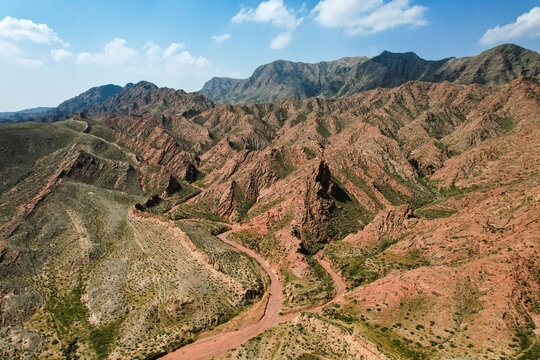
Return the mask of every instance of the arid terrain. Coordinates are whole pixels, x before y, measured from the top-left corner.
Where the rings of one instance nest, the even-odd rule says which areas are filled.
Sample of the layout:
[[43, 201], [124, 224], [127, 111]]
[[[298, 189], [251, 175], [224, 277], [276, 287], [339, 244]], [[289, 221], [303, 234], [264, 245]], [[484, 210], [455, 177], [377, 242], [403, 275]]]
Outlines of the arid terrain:
[[[382, 83], [376, 77], [351, 89], [355, 77], [346, 76], [345, 87], [327, 97], [296, 96], [272, 102], [247, 104], [238, 87], [219, 88], [219, 100], [143, 82], [120, 87], [94, 88], [27, 122], [0, 123], [0, 358], [43, 359], [492, 359], [539, 359], [540, 351], [540, 54], [507, 44], [475, 57], [430, 63], [403, 53], [358, 60], [358, 66], [375, 61]], [[282, 76], [264, 68], [268, 82], [260, 81], [252, 94], [274, 94]], [[406, 73], [396, 74], [400, 60], [410, 65]], [[224, 99], [240, 99], [238, 104], [218, 104]], [[332, 73], [343, 61], [324, 69]]]

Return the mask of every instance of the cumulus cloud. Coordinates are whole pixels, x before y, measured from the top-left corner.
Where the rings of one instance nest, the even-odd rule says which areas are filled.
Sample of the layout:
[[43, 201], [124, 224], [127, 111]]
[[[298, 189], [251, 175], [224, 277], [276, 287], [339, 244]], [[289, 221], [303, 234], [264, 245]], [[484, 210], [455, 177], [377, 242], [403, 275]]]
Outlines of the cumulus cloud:
[[74, 54], [70, 52], [63, 49], [54, 49], [52, 50], [51, 50], [50, 54], [53, 59], [58, 62], [63, 61], [72, 57], [73, 55]]
[[77, 58], [77, 64], [117, 65], [122, 65], [134, 60], [137, 57], [138, 53], [134, 48], [126, 47], [126, 40], [124, 39], [116, 38], [105, 45], [103, 52], [92, 53], [84, 52], [80, 53]]
[[533, 7], [530, 11], [519, 16], [515, 22], [507, 24], [503, 26], [498, 26], [488, 29], [479, 42], [486, 45], [526, 37], [540, 37], [540, 7]]
[[295, 11], [285, 6], [283, 0], [268, 0], [260, 3], [256, 9], [248, 7], [243, 7], [232, 19], [233, 22], [242, 23], [247, 21], [265, 23], [269, 23], [275, 27], [287, 29], [289, 31], [280, 33], [271, 41], [270, 46], [273, 49], [278, 49], [290, 44], [292, 33], [303, 21], [303, 17], [297, 17]]
[[143, 78], [157, 83], [161, 86], [170, 86], [176, 88], [182, 88], [191, 91], [199, 90], [206, 80], [211, 77], [216, 75], [214, 65], [206, 58], [202, 56], [195, 56], [186, 50], [184, 43], [174, 43], [163, 47], [149, 41], [143, 48], [144, 56], [139, 57], [137, 61], [124, 69], [125, 71], [137, 75], [137, 78]]
[[30, 41], [38, 43], [59, 43], [64, 45], [68, 44], [61, 40], [55, 32], [45, 24], [37, 24], [30, 20], [26, 19], [18, 19], [7, 16], [0, 21], [0, 36], [17, 41]]
[[10, 43], [6, 42], [0, 42], [0, 58], [19, 57], [22, 55], [22, 51], [16, 46]]
[[163, 54], [162, 48], [152, 42], [148, 42], [144, 47], [143, 49], [146, 50], [146, 55], [147, 59], [151, 62], [155, 62], [160, 60], [162, 58]]
[[226, 33], [227, 34], [217, 35], [211, 36], [211, 38], [214, 42], [219, 43], [221, 43], [231, 38], [231, 35]]
[[315, 16], [315, 21], [323, 26], [331, 28], [342, 28], [348, 35], [367, 34], [371, 34], [404, 25], [421, 26], [428, 24], [424, 18], [424, 14], [427, 8], [422, 6], [417, 5], [411, 6], [410, 0], [393, 0], [386, 2], [383, 0], [321, 0], [312, 11]]
[[168, 48], [164, 50], [163, 55], [163, 57], [167, 58], [172, 56], [176, 54], [178, 51], [179, 50], [184, 49], [185, 47], [184, 43], [172, 43]]
[[270, 23], [274, 26], [279, 27], [286, 28], [294, 31], [303, 20], [303, 18], [297, 18], [294, 11], [288, 8], [284, 5], [283, 0], [267, 0], [269, 1], [264, 1], [259, 4], [256, 9], [245, 7], [242, 8], [239, 13], [232, 18], [233, 22], [241, 23], [245, 21], [252, 21], [257, 22]]
[[273, 39], [272, 40], [270, 44], [270, 48], [275, 49], [280, 49], [288, 45], [291, 41], [292, 33], [290, 32], [283, 32], [279, 34]]
[[26, 67], [39, 67], [43, 65], [43, 61], [27, 58], [23, 56], [23, 52], [15, 45], [11, 43], [7, 42], [0, 42], [0, 60], [8, 64], [21, 66]]
[[145, 45], [147, 60], [149, 66], [161, 66], [170, 69], [174, 69], [178, 67], [193, 66], [202, 68], [210, 65], [210, 61], [202, 56], [194, 57], [189, 51], [179, 51], [185, 49], [185, 45], [182, 43], [173, 43], [163, 50], [161, 47], [153, 43], [150, 42]]
[[189, 51], [184, 51], [180, 53], [170, 57], [168, 60], [167, 66], [170, 68], [171, 67], [181, 66], [182, 67], [187, 65], [199, 67], [205, 67], [210, 65], [210, 61], [202, 56], [194, 57]]

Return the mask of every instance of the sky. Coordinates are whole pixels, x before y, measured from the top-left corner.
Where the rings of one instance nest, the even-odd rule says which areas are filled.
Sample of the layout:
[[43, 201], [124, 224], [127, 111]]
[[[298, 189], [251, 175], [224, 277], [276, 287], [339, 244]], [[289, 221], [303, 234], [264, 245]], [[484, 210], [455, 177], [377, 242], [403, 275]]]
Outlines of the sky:
[[412, 51], [426, 59], [434, 60], [452, 56], [458, 57], [476, 55], [499, 44], [513, 43], [536, 51], [540, 51], [540, 0], [309, 0], [226, 0], [0, 0], [0, 111], [12, 111], [41, 106], [54, 106], [92, 87], [111, 83], [121, 85], [146, 79], [157, 85], [197, 92], [212, 76], [247, 78], [260, 65], [279, 59], [307, 62], [329, 61], [348, 56], [374, 56], [385, 50], [396, 52]]

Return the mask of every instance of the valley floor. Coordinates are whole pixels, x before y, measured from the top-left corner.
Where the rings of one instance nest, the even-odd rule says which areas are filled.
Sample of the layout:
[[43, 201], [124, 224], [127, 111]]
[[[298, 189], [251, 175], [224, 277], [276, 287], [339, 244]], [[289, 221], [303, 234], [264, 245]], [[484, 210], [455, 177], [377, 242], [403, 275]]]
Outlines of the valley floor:
[[[201, 360], [212, 359], [223, 355], [262, 334], [267, 330], [279, 324], [297, 323], [299, 317], [304, 316], [299, 312], [293, 312], [286, 315], [280, 315], [283, 302], [283, 289], [277, 275], [278, 269], [271, 265], [259, 254], [250, 249], [227, 238], [229, 234], [240, 230], [243, 226], [235, 224], [231, 229], [218, 236], [221, 240], [254, 258], [263, 267], [272, 281], [267, 295], [261, 300], [262, 306], [255, 305], [253, 310], [247, 310], [252, 313], [242, 318], [242, 322], [233, 330], [226, 329], [228, 324], [222, 325], [224, 332], [218, 327], [207, 336], [203, 335], [196, 341], [162, 357], [165, 360]], [[341, 301], [346, 289], [345, 280], [333, 270], [330, 263], [317, 254], [316, 258], [319, 263], [331, 276], [336, 290], [335, 294], [330, 300], [316, 307], [303, 309], [303, 313], [320, 313], [324, 307], [332, 303]], [[385, 355], [379, 351], [376, 346], [363, 338], [364, 344], [358, 343], [357, 347], [363, 348], [363, 356], [367, 359], [388, 359]], [[254, 316], [261, 316], [255, 323], [250, 323]], [[221, 223], [226, 227], [230, 224]]]

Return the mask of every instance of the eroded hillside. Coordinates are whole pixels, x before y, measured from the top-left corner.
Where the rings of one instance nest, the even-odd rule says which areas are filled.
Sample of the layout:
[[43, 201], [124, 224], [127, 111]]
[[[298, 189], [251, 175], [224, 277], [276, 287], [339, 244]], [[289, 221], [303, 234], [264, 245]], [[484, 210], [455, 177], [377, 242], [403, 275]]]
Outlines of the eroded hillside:
[[[2, 243], [0, 251], [2, 334], [0, 344], [0, 355], [9, 358], [106, 358], [144, 358], [169, 351], [190, 341], [202, 331], [228, 320], [263, 295], [267, 280], [259, 266], [250, 258], [237, 252], [211, 235], [209, 226], [199, 223], [183, 230], [169, 220], [139, 212], [132, 205], [146, 200], [141, 182], [140, 164], [135, 155], [103, 139], [83, 132], [89, 125], [82, 121], [72, 120], [53, 124], [31, 123], [8, 125], [2, 129], [2, 150], [14, 157], [4, 158], [2, 165], [2, 214]], [[184, 196], [189, 186], [184, 183]]]
[[[283, 293], [279, 324], [226, 354], [224, 358], [405, 358], [530, 358], [538, 353], [539, 301], [540, 103], [540, 86], [535, 78], [521, 77], [509, 83], [497, 85], [409, 82], [395, 88], [380, 88], [337, 99], [284, 100], [273, 104], [216, 105], [203, 97], [141, 83], [126, 88], [89, 113], [59, 123], [2, 125], [1, 149], [8, 155], [0, 162], [2, 241], [0, 255], [3, 331], [0, 344], [5, 354], [59, 358], [71, 354], [91, 358], [145, 357], [176, 349], [254, 304], [262, 297], [269, 282], [258, 263], [215, 238], [227, 223], [236, 225], [228, 238], [259, 253], [277, 273]], [[346, 292], [335, 300], [336, 282], [320, 261], [325, 258], [347, 283]]]

